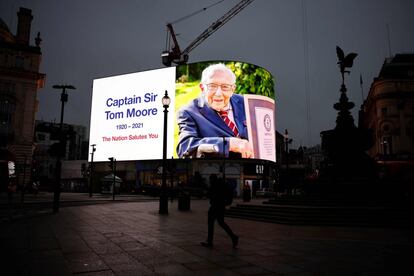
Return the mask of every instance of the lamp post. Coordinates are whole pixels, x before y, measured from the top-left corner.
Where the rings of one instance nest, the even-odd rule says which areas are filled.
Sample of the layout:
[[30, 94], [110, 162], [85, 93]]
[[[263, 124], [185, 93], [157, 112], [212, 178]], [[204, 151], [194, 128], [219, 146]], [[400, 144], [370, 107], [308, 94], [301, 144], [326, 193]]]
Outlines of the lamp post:
[[113, 178], [112, 193], [112, 199], [114, 202], [115, 198], [116, 182], [116, 160], [117, 159], [113, 158]]
[[113, 176], [112, 187], [112, 196], [114, 201], [115, 199], [115, 190], [116, 174], [116, 159], [114, 157], [110, 157], [107, 159], [111, 162], [109, 162], [109, 166], [111, 170]]
[[171, 193], [174, 186], [174, 173], [175, 167], [174, 162], [174, 158], [175, 157], [171, 156], [170, 165], [167, 167], [169, 167], [170, 177], [170, 183]]
[[169, 98], [167, 90], [166, 89], [164, 97], [162, 99], [162, 104], [164, 108], [164, 117], [163, 144], [163, 149], [162, 182], [160, 195], [159, 210], [159, 214], [168, 214], [168, 197], [166, 189], [166, 162], [167, 140], [167, 122], [168, 108], [170, 104], [171, 99]]
[[53, 212], [55, 213], [59, 211], [60, 191], [61, 169], [61, 159], [63, 155], [64, 151], [63, 147], [63, 143], [66, 138], [64, 140], [62, 128], [63, 129], [64, 106], [65, 102], [69, 101], [68, 100], [68, 95], [66, 92], [67, 89], [76, 89], [74, 86], [70, 85], [53, 85], [54, 90], [55, 89], [60, 89], [62, 90], [61, 95], [61, 111], [59, 131], [59, 148], [57, 156], [56, 167], [56, 179], [54, 189]]
[[226, 184], [225, 165], [226, 167], [225, 160], [226, 159], [225, 152], [226, 142], [226, 138], [225, 136], [221, 137], [223, 138], [223, 161], [222, 165], [223, 167], [222, 171], [223, 179], [223, 183]]
[[285, 129], [284, 139], [285, 149], [285, 153], [286, 171], [287, 173], [289, 166], [289, 146], [288, 146], [292, 139], [291, 138], [289, 142], [289, 136], [288, 131], [289, 130]]
[[93, 164], [94, 157], [94, 153], [96, 150], [96, 144], [92, 144], [91, 147], [92, 147], [91, 158], [90, 170], [89, 181], [89, 197], [92, 197], [93, 191], [93, 183], [94, 163]]
[[286, 170], [286, 174], [285, 172], [286, 177], [286, 181], [288, 181], [289, 173], [289, 145], [292, 141], [291, 137], [290, 139], [289, 136], [288, 131], [289, 130], [285, 129], [284, 140], [285, 148]]

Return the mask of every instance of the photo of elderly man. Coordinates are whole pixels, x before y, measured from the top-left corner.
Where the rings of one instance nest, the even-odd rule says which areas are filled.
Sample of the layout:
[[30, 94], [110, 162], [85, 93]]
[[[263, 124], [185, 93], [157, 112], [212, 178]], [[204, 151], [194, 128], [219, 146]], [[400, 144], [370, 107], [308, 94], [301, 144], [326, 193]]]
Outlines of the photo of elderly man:
[[212, 155], [213, 156], [222, 156], [234, 158], [248, 158], [252, 157], [252, 147], [248, 139], [243, 95], [234, 94], [236, 87], [236, 75], [225, 64], [219, 63], [210, 65], [203, 70], [201, 76], [201, 81], [199, 85], [200, 90], [200, 95], [188, 104], [180, 108], [177, 115], [177, 121], [179, 132], [177, 148], [177, 155], [180, 157], [192, 156], [196, 157]]

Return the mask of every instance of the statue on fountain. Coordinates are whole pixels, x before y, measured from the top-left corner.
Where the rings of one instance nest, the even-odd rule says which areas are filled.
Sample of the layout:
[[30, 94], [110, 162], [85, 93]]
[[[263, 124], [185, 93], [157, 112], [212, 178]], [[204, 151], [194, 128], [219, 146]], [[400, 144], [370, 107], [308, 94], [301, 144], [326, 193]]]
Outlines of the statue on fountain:
[[342, 83], [340, 89], [340, 95], [339, 102], [335, 103], [333, 107], [338, 113], [336, 120], [336, 128], [321, 132], [322, 144], [322, 149], [326, 155], [325, 172], [326, 179], [336, 184], [340, 183], [345, 184], [359, 182], [371, 182], [375, 176], [375, 168], [374, 161], [365, 153], [373, 144], [372, 132], [370, 130], [356, 127], [352, 116], [350, 110], [355, 106], [354, 103], [349, 101], [346, 93], [347, 89], [345, 83], [345, 73], [350, 74], [349, 68], [353, 67], [353, 62], [357, 55], [356, 53], [350, 53], [346, 56], [342, 49], [337, 46], [336, 49], [340, 71], [342, 78]]

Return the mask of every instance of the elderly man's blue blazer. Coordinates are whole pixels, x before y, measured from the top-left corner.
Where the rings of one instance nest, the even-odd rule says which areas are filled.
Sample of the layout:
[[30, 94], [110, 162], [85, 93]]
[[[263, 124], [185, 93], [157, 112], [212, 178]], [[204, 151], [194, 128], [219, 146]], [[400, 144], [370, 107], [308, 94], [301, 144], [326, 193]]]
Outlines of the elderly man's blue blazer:
[[[179, 157], [188, 156], [195, 156], [198, 148], [201, 144], [208, 145], [216, 145], [220, 155], [224, 154], [227, 158], [229, 155], [229, 144], [227, 138], [223, 149], [223, 137], [234, 137], [235, 135], [225, 123], [218, 113], [209, 107], [202, 96], [200, 96], [192, 101], [190, 104], [180, 109], [177, 115], [177, 121], [179, 129], [179, 139], [177, 147], [177, 153]], [[244, 105], [244, 100], [243, 96], [234, 93], [230, 100], [234, 116], [234, 120], [239, 132], [240, 138], [248, 139], [245, 110]]]

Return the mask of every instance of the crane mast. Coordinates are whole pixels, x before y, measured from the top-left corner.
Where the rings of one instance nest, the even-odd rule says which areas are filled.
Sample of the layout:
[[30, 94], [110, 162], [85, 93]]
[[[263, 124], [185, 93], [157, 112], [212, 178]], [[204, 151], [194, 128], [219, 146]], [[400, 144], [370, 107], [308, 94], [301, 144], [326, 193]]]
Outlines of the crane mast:
[[216, 31], [242, 10], [254, 0], [242, 0], [231, 9], [225, 14], [213, 23], [182, 51], [179, 46], [174, 30], [171, 23], [167, 23], [167, 31], [172, 39], [173, 45], [170, 50], [164, 51], [161, 56], [162, 58], [162, 63], [166, 66], [170, 66], [173, 62], [177, 64], [185, 64], [188, 60], [188, 54], [195, 48], [199, 45], [212, 34]]

